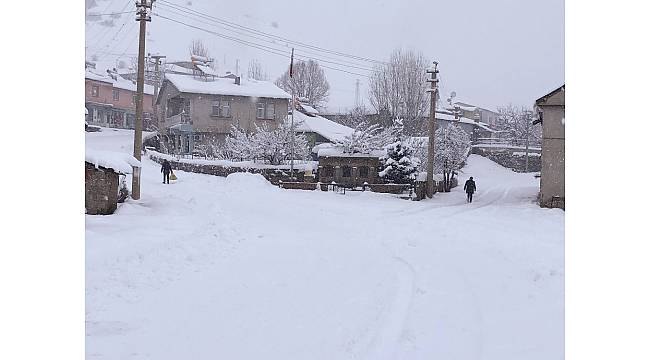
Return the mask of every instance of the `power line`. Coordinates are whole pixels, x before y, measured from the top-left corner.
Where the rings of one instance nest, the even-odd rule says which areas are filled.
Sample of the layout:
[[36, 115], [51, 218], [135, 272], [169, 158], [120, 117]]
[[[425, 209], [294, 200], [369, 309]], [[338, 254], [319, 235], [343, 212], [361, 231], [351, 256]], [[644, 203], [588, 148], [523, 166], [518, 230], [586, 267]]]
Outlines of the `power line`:
[[245, 31], [254, 33], [258, 35], [273, 39], [282, 41], [300, 46], [318, 51], [368, 62], [376, 64], [385, 64], [386, 62], [365, 57], [358, 56], [337, 51], [328, 49], [321, 47], [304, 43], [268, 33], [238, 24], [222, 19], [188, 8], [173, 3], [165, 0], [159, 0], [159, 4], [166, 4], [169, 6], [173, 6], [180, 10], [183, 10], [194, 13], [201, 16], [207, 17], [226, 26], [234, 27]]
[[[98, 43], [100, 43], [106, 35], [107, 34], [111, 32], [111, 27], [107, 27], [104, 31], [100, 31], [94, 38], [93, 42]], [[124, 6], [120, 11], [120, 12], [124, 12], [125, 10], [131, 2], [129, 1], [131, 0], [127, 0], [126, 4]], [[124, 25], [126, 23], [125, 21]], [[101, 35], [101, 36], [98, 35], [102, 34]]]
[[115, 15], [128, 14], [134, 14], [137, 12], [133, 11], [126, 11], [122, 12], [106, 13], [95, 13], [87, 14], [86, 17], [90, 17], [107, 16]]
[[[316, 60], [323, 62], [355, 69], [367, 71], [371, 72], [373, 70], [368, 68], [355, 65], [350, 65], [340, 62], [323, 59], [319, 57], [311, 56], [302, 54], [301, 59], [306, 58]], [[253, 44], [258, 46], [263, 47], [277, 51], [284, 51], [283, 49], [279, 49], [271, 46], [259, 44], [246, 40], [218, 33], [224, 36], [228, 36], [229, 41], [230, 40], [246, 43], [246, 45]], [[172, 13], [209, 25], [213, 25], [197, 19], [191, 18], [183, 14], [167, 9], [161, 9]], [[232, 40], [236, 38], [238, 40]], [[154, 15], [159, 15], [158, 13]]]
[[[192, 28], [203, 31], [222, 38], [229, 40], [267, 52], [273, 54], [286, 58], [290, 58], [287, 54], [281, 53], [279, 49], [251, 42], [226, 35], [207, 29], [201, 27], [186, 23], [182, 21], [175, 19], [167, 17], [158, 13], [153, 13], [153, 15], [157, 16], [163, 19], [177, 23]], [[369, 77], [368, 75], [353, 72], [338, 68], [328, 66], [320, 64], [321, 67], [333, 70], [347, 73], [360, 76]], [[302, 60], [306, 60], [303, 57]]]
[[[278, 44], [278, 40], [265, 38], [238, 30], [229, 25], [225, 26], [220, 22], [213, 19], [209, 16], [200, 13], [196, 14], [182, 9], [182, 8], [161, 3], [160, 5], [164, 7], [164, 10], [207, 25], [216, 26], [227, 31], [233, 32], [238, 35], [245, 36], [261, 41], [270, 43], [274, 45], [285, 47], [287, 51], [289, 47], [288, 43], [282, 44]], [[374, 71], [371, 69], [367, 69], [364, 65], [347, 60], [347, 58], [338, 58], [317, 52], [299, 48], [298, 50], [302, 53], [315, 55], [312, 58], [322, 61], [367, 71]], [[210, 21], [209, 23], [203, 20], [195, 18], [196, 17], [206, 19]], [[179, 10], [182, 13], [180, 13], [169, 9]], [[335, 61], [329, 61], [324, 59], [337, 60]], [[341, 62], [347, 63], [343, 65]]]

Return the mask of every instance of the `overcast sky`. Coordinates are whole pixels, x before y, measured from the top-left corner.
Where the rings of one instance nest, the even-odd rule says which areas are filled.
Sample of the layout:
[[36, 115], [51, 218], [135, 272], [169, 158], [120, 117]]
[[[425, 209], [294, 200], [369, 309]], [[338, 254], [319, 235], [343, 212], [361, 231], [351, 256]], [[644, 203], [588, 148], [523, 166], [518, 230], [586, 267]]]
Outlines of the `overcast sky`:
[[[411, 49], [422, 52], [428, 59], [439, 61], [441, 97], [446, 98], [451, 91], [456, 91], [458, 100], [489, 108], [511, 103], [518, 105], [532, 105], [535, 99], [564, 83], [564, 0], [472, 0], [464, 1], [412, 0], [390, 1], [356, 0], [299, 1], [285, 0], [264, 1], [252, 0], [225, 1], [213, 0], [166, 0], [184, 7], [267, 33], [327, 49], [371, 59], [386, 60], [395, 48]], [[251, 58], [259, 60], [274, 81], [289, 65], [286, 58], [154, 16], [148, 26], [147, 52], [158, 52], [172, 59], [188, 59], [188, 44], [194, 39], [203, 39], [221, 69], [234, 69], [238, 58], [241, 71], [245, 72]], [[101, 61], [114, 64], [119, 54], [126, 61], [137, 52], [137, 25], [132, 14], [86, 17], [86, 36], [87, 58], [96, 53]], [[367, 98], [367, 77], [325, 69], [331, 87], [328, 108], [334, 110], [352, 107], [355, 102], [355, 80], [360, 79], [362, 100], [369, 106]], [[223, 29], [205, 18], [187, 17], [187, 13], [177, 13], [161, 1], [154, 6], [154, 11], [165, 16], [226, 35], [276, 48], [289, 55], [291, 45], [279, 42], [272, 44]], [[86, 0], [87, 13], [111, 13], [134, 10], [133, 0]], [[308, 54], [298, 47], [296, 53], [364, 68], [372, 67], [370, 63], [321, 53]], [[321, 64], [365, 75], [369, 71], [328, 63]], [[111, 54], [99, 53], [99, 49]]]

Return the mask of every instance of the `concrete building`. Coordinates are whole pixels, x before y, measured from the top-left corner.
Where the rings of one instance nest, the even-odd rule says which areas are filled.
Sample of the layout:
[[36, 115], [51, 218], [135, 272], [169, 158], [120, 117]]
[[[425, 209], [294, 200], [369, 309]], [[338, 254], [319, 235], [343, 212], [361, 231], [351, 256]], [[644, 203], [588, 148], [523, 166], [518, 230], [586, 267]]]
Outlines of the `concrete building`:
[[464, 102], [456, 101], [450, 107], [448, 103], [444, 107], [448, 110], [458, 109], [462, 112], [462, 116], [469, 119], [476, 120], [483, 123], [487, 124], [490, 128], [495, 128], [498, 126], [498, 122], [500, 114], [496, 111], [491, 110]]
[[564, 124], [565, 110], [565, 84], [548, 94], [536, 100], [536, 106], [540, 109], [539, 118], [536, 123], [542, 123], [542, 161], [540, 185], [540, 205], [544, 207], [554, 207], [565, 208], [565, 128]]
[[216, 77], [212, 75], [166, 74], [156, 101], [159, 116], [160, 132], [163, 136], [163, 141], [171, 152], [182, 154], [192, 153], [195, 143], [207, 143], [212, 141], [223, 142], [233, 126], [253, 133], [257, 126], [267, 126], [274, 128], [287, 118], [290, 95], [269, 81], [245, 80], [238, 77]]
[[[103, 73], [88, 66], [85, 75], [85, 106], [88, 111], [86, 120], [89, 125], [117, 128], [134, 129], [135, 123], [136, 101], [136, 84], [124, 78], [115, 71], [110, 70]], [[143, 106], [143, 130], [155, 130], [155, 124], [152, 117], [154, 100], [153, 96], [154, 88], [145, 84]]]

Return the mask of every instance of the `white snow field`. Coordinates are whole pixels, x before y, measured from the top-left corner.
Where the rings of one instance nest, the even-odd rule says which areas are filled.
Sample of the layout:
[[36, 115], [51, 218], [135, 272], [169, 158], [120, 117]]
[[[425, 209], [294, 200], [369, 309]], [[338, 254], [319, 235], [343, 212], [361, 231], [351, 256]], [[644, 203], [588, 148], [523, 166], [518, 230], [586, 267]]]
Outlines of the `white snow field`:
[[[113, 216], [86, 216], [86, 353], [88, 359], [397, 359], [564, 359], [564, 211], [539, 208], [534, 202], [539, 182], [530, 174], [518, 174], [473, 154], [460, 177], [461, 183], [473, 175], [479, 188], [473, 204], [466, 204], [462, 186], [419, 203], [373, 193], [338, 193], [279, 189], [253, 174], [235, 174], [225, 178], [177, 171], [178, 181], [163, 185], [159, 165], [143, 157], [142, 199], [123, 203]], [[133, 132], [106, 130], [86, 135], [87, 148], [131, 152]]]

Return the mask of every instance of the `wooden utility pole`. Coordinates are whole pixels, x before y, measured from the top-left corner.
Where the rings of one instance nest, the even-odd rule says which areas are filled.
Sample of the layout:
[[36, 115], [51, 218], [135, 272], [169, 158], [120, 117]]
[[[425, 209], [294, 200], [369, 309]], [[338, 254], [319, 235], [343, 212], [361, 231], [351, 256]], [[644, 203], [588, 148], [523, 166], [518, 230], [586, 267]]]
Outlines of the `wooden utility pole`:
[[[139, 47], [138, 60], [137, 79], [136, 112], [134, 139], [134, 156], [137, 160], [141, 160], [142, 146], [143, 109], [145, 53], [146, 22], [151, 21], [148, 11], [151, 7], [153, 0], [140, 0], [136, 2], [137, 16], [136, 21], [140, 21], [139, 38]], [[132, 192], [131, 197], [135, 200], [140, 199], [140, 187], [141, 167], [136, 167], [133, 172], [132, 187]]]
[[432, 68], [426, 70], [426, 74], [431, 74], [431, 78], [426, 81], [431, 83], [431, 88], [426, 90], [429, 92], [431, 97], [430, 102], [430, 109], [428, 129], [428, 150], [427, 173], [426, 194], [428, 198], [432, 198], [434, 193], [434, 158], [435, 126], [436, 98], [438, 87], [438, 81], [437, 76], [438, 72], [437, 67], [438, 63], [434, 61]]

